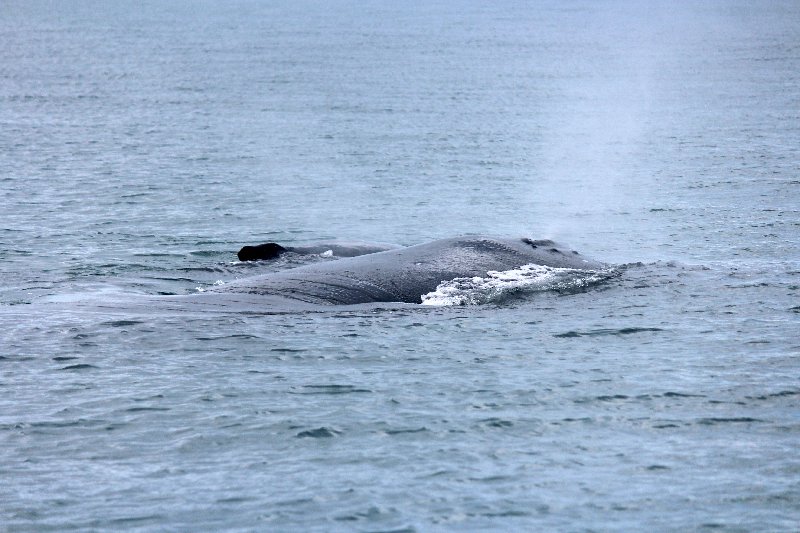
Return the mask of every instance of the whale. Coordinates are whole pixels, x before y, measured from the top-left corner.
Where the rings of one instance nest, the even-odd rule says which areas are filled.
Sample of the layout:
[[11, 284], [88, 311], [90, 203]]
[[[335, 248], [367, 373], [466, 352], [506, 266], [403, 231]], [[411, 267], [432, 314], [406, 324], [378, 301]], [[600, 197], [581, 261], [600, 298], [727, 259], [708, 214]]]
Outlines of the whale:
[[[375, 251], [367, 247], [372, 252], [339, 259], [318, 262], [284, 270], [232, 281], [210, 289], [206, 293], [223, 293], [263, 297], [269, 301], [282, 300], [298, 302], [311, 305], [348, 305], [383, 302], [421, 304], [424, 296], [436, 290], [442, 283], [463, 278], [485, 277], [491, 273], [508, 271], [529, 265], [586, 271], [602, 270], [608, 266], [604, 263], [586, 258], [568, 247], [547, 239], [535, 240], [528, 238], [502, 238], [486, 236], [467, 236], [441, 239], [419, 245]], [[276, 243], [258, 245], [266, 252], [263, 259], [269, 259], [291, 250]]]
[[328, 254], [337, 257], [354, 257], [399, 248], [399, 246], [383, 244], [329, 242], [300, 246], [285, 246], [272, 242], [255, 245], [247, 245], [242, 247], [237, 254], [238, 259], [243, 262], [274, 259], [288, 252], [301, 255]]

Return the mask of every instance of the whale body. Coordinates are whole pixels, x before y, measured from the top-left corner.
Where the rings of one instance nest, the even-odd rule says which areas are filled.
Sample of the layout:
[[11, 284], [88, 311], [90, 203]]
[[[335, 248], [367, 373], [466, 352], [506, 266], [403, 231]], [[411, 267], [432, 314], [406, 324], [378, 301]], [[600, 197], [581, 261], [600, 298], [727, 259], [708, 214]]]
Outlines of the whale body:
[[586, 259], [573, 250], [549, 240], [513, 239], [486, 237], [458, 237], [439, 240], [420, 245], [312, 264], [232, 282], [212, 290], [217, 293], [237, 293], [292, 300], [309, 304], [324, 304], [345, 305], [380, 302], [422, 303], [422, 296], [436, 290], [441, 283], [461, 278], [484, 277], [490, 272], [507, 271], [529, 265], [582, 270], [601, 270], [607, 266], [602, 263]]

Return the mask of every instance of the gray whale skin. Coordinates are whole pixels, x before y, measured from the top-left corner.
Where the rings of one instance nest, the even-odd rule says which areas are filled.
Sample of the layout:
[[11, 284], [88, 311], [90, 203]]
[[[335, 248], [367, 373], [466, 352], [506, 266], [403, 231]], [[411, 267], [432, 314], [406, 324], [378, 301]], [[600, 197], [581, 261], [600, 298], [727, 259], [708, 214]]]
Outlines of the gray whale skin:
[[481, 276], [485, 277], [488, 271], [506, 271], [530, 264], [561, 268], [596, 270], [606, 268], [605, 264], [585, 259], [570, 249], [548, 240], [514, 239], [483, 237], [458, 237], [439, 240], [420, 245], [312, 264], [273, 273], [235, 281], [214, 289], [214, 293], [231, 293], [261, 295], [311, 304], [345, 305], [380, 302], [421, 303], [421, 296], [434, 291], [440, 283], [457, 278]]

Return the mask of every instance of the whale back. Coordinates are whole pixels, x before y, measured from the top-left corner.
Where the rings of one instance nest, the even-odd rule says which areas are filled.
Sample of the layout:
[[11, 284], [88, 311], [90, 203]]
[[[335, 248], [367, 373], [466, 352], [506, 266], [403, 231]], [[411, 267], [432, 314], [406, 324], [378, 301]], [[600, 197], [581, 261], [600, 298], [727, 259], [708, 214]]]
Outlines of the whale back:
[[315, 304], [351, 304], [375, 302], [395, 302], [420, 303], [422, 295], [434, 291], [440, 283], [458, 278], [484, 276], [490, 271], [506, 271], [530, 264], [552, 267], [591, 270], [603, 268], [604, 264], [584, 259], [576, 252], [548, 240], [514, 239], [502, 239], [487, 237], [463, 237], [445, 239], [406, 248], [304, 266], [229, 283], [218, 290], [283, 297]]

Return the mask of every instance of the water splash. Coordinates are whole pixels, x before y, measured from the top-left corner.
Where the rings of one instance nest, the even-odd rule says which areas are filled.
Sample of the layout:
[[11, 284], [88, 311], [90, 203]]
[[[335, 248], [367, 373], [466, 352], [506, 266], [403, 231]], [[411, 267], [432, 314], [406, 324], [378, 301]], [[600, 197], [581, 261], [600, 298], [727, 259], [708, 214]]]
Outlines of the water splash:
[[536, 264], [528, 264], [516, 269], [505, 271], [489, 271], [486, 277], [470, 277], [458, 278], [440, 283], [435, 290], [422, 296], [422, 304], [436, 306], [476, 305], [501, 302], [513, 295], [551, 290], [562, 291], [581, 290], [615, 276], [615, 270], [586, 270], [550, 267]]

